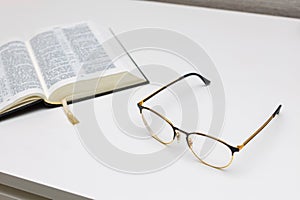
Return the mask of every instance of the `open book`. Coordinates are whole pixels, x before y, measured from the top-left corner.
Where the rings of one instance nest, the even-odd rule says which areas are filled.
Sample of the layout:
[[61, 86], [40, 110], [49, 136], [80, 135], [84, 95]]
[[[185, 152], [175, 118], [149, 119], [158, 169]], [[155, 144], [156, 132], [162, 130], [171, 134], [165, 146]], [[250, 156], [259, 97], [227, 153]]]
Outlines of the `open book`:
[[[7, 114], [33, 104], [34, 102], [43, 101], [48, 105], [61, 105], [63, 101], [69, 101], [84, 98], [88, 96], [101, 94], [110, 91], [130, 87], [149, 82], [140, 70], [141, 76], [131, 73], [133, 67], [138, 67], [115, 35], [111, 32], [111, 38], [115, 40], [114, 48], [110, 48], [103, 46], [103, 39], [92, 30], [89, 24], [85, 23], [70, 26], [53, 28], [47, 31], [37, 34], [28, 41], [12, 41], [0, 46], [0, 117]], [[111, 57], [112, 52], [119, 51], [121, 48], [126, 54], [125, 59], [114, 62]], [[100, 76], [101, 84], [97, 84]], [[76, 94], [73, 92], [76, 85]]]

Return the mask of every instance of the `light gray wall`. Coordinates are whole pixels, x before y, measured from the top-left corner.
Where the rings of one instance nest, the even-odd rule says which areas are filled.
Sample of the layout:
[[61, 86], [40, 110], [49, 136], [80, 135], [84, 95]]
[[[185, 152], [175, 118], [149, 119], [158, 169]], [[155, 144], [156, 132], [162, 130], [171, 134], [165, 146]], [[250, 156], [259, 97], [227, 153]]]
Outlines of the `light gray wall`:
[[150, 0], [155, 1], [173, 3], [188, 5], [207, 7], [223, 9], [240, 11], [257, 13], [274, 15], [283, 16], [289, 17], [300, 18], [300, 0]]

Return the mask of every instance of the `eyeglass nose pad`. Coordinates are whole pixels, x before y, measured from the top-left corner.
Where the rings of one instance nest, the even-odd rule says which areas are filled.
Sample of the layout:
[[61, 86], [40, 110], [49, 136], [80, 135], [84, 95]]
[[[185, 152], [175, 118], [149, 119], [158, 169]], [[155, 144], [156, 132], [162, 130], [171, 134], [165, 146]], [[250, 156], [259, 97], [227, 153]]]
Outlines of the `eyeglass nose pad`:
[[188, 143], [191, 148], [193, 144], [193, 142], [191, 138], [188, 138]]
[[178, 144], [180, 141], [180, 134], [177, 130], [176, 132], [176, 136]]

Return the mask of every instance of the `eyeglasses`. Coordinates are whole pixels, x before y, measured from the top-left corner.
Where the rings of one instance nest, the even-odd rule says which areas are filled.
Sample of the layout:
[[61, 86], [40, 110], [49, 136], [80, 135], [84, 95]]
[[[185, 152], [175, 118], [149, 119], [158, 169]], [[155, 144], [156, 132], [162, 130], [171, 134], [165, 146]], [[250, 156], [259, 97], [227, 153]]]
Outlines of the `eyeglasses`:
[[264, 124], [260, 127], [248, 138], [244, 141], [241, 145], [233, 146], [219, 139], [209, 135], [203, 133], [195, 132], [187, 132], [173, 125], [171, 121], [156, 111], [150, 108], [142, 105], [147, 101], [154, 96], [165, 89], [177, 82], [188, 77], [194, 76], [198, 78], [203, 81], [206, 86], [210, 84], [209, 80], [197, 73], [188, 73], [171, 82], [148, 96], [137, 104], [144, 123], [147, 129], [153, 138], [165, 145], [172, 143], [175, 139], [175, 138], [179, 139], [180, 134], [185, 134], [188, 146], [194, 155], [203, 163], [209, 166], [219, 169], [225, 168], [229, 166], [232, 162], [235, 153], [240, 151], [245, 146], [260, 132], [264, 129], [275, 116], [279, 113], [282, 106], [280, 104], [275, 111], [267, 120]]

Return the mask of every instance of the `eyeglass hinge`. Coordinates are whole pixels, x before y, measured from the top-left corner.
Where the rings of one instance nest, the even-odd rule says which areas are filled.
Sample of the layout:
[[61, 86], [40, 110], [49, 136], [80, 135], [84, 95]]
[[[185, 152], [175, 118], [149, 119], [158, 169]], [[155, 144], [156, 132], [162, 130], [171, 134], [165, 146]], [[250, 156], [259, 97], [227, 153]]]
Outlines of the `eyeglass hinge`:
[[142, 110], [142, 104], [145, 102], [141, 101], [137, 103], [138, 109], [139, 107], [140, 113]]
[[243, 143], [242, 145], [238, 145], [237, 147], [240, 151], [245, 145]]

